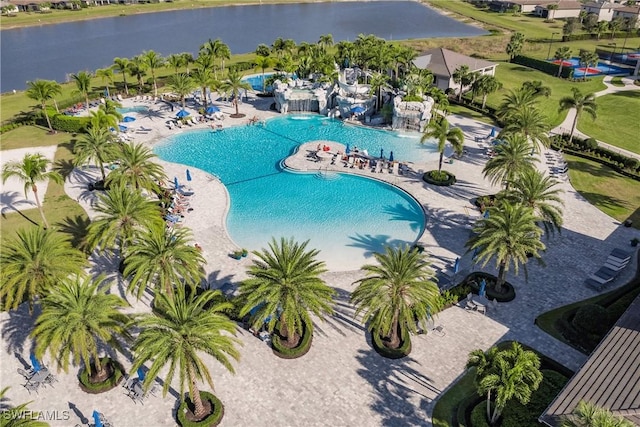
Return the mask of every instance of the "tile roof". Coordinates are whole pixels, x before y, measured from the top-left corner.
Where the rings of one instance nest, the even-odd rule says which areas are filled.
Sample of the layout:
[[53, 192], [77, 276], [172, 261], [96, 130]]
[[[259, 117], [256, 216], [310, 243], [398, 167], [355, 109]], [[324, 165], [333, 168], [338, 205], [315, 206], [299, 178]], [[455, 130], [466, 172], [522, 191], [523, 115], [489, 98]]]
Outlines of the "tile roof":
[[498, 64], [484, 60], [471, 57], [443, 48], [435, 48], [422, 53], [412, 62], [419, 68], [424, 69], [428, 69], [436, 75], [446, 76], [450, 77], [457, 68], [462, 65], [466, 65], [473, 71], [498, 65]]

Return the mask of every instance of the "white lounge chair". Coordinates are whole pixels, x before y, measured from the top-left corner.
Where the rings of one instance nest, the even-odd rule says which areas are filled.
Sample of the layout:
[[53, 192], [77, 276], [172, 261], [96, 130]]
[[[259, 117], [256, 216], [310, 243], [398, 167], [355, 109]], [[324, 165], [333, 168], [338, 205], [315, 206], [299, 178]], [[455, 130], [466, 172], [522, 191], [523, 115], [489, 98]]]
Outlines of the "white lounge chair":
[[376, 173], [382, 173], [383, 161], [378, 161], [376, 165], [375, 172]]
[[396, 162], [393, 163], [391, 174], [392, 173], [398, 175], [399, 164]]

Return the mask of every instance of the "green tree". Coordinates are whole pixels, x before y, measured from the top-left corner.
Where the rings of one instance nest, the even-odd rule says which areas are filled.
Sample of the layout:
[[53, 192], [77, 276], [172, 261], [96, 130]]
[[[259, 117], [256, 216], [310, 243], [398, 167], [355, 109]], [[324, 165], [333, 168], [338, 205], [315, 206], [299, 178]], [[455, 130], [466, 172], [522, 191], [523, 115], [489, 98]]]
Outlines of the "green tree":
[[74, 145], [74, 166], [81, 166], [91, 162], [96, 164], [101, 172], [102, 180], [106, 180], [104, 163], [109, 162], [115, 159], [117, 154], [116, 146], [113, 143], [113, 134], [104, 128], [89, 127], [86, 132]]
[[584, 112], [588, 113], [594, 120], [597, 118], [597, 105], [595, 96], [593, 93], [583, 94], [578, 88], [574, 87], [572, 89], [572, 96], [566, 96], [560, 99], [559, 104], [559, 110], [562, 111], [569, 110], [573, 108], [576, 112], [572, 125], [569, 141], [570, 144], [573, 138], [579, 117]]
[[136, 78], [138, 83], [138, 87], [139, 93], [144, 93], [144, 78], [146, 75], [146, 71], [147, 69], [146, 64], [143, 60], [140, 55], [132, 58], [128, 65], [128, 71], [131, 76]]
[[98, 196], [98, 201], [94, 208], [99, 214], [88, 227], [87, 242], [90, 248], [94, 249], [99, 246], [103, 250], [112, 250], [117, 245], [121, 263], [124, 259], [125, 248], [155, 224], [162, 223], [160, 210], [156, 203], [146, 198], [137, 191], [120, 185], [111, 187], [106, 193]]
[[[6, 394], [10, 387], [5, 387], [0, 392], [0, 427], [49, 427], [49, 424], [43, 421], [39, 421], [38, 418], [40, 414], [39, 412], [28, 409], [28, 405], [34, 401], [32, 401], [14, 406], [9, 403], [9, 399]], [[5, 8], [11, 8], [8, 10], [12, 11], [14, 6], [2, 6], [3, 12]]]
[[129, 91], [127, 82], [126, 77], [127, 72], [129, 69], [129, 64], [130, 62], [128, 58], [121, 58], [117, 57], [113, 60], [114, 64], [113, 67], [118, 69], [121, 75], [122, 75], [125, 92], [128, 97]]
[[206, 261], [200, 252], [190, 241], [192, 237], [190, 230], [186, 228], [175, 229], [167, 232], [164, 224], [160, 223], [151, 226], [127, 247], [125, 255], [127, 260], [123, 275], [130, 278], [128, 292], [140, 299], [148, 285], [157, 293], [161, 292], [169, 294], [173, 293], [174, 286], [181, 286], [188, 285], [193, 289], [200, 284], [205, 275], [202, 266]]
[[573, 411], [572, 415], [564, 417], [561, 421], [560, 427], [634, 427], [635, 424], [620, 416], [616, 416], [610, 411], [606, 409], [589, 402], [581, 400]]
[[536, 105], [537, 101], [535, 93], [531, 90], [522, 86], [521, 88], [509, 90], [504, 96], [502, 102], [498, 108], [496, 114], [498, 118], [504, 122], [508, 121], [509, 117], [513, 115], [524, 108]]
[[183, 110], [186, 106], [186, 96], [192, 92], [196, 86], [196, 84], [193, 79], [190, 75], [182, 73], [168, 77], [168, 85], [174, 93], [175, 92], [181, 99], [181, 103]]
[[236, 333], [236, 324], [227, 318], [223, 313], [232, 307], [231, 303], [219, 303], [221, 296], [220, 291], [205, 291], [197, 297], [195, 293], [185, 294], [184, 289], [179, 287], [173, 297], [166, 294], [157, 294], [157, 308], [154, 313], [141, 316], [137, 324], [141, 331], [132, 347], [135, 357], [131, 371], [134, 372], [146, 362], [152, 361], [143, 385], [147, 390], [166, 365], [170, 365], [164, 380], [163, 392], [165, 396], [172, 384], [177, 369], [181, 395], [183, 394], [186, 382], [193, 405], [195, 419], [201, 419], [208, 415], [203, 404], [197, 384], [198, 380], [205, 380], [213, 389], [213, 383], [209, 369], [203, 360], [199, 357], [199, 353], [203, 352], [213, 357], [229, 371], [235, 373], [229, 357], [238, 360], [240, 355], [236, 347], [240, 342], [233, 337]]
[[449, 143], [457, 154], [462, 154], [464, 146], [464, 136], [462, 130], [459, 128], [450, 128], [449, 122], [443, 117], [430, 122], [422, 137], [420, 142], [422, 144], [433, 138], [437, 140], [439, 156], [439, 166], [438, 170], [441, 172], [445, 147]]
[[274, 238], [269, 244], [269, 249], [253, 252], [257, 257], [247, 271], [250, 277], [239, 285], [240, 297], [246, 302], [240, 312], [242, 318], [256, 308], [251, 320], [254, 328], [258, 329], [269, 319], [267, 323], [268, 330], [272, 332], [279, 321], [280, 333], [287, 338], [288, 345], [293, 348], [297, 345], [303, 330], [303, 324], [311, 325], [311, 313], [321, 318], [333, 312], [332, 304], [335, 291], [324, 283], [320, 275], [326, 271], [324, 263], [317, 260], [318, 250], [307, 250], [308, 240], [301, 244], [281, 237], [279, 244]]
[[364, 265], [361, 269], [366, 273], [366, 277], [355, 282], [357, 286], [350, 298], [356, 309], [356, 315], [363, 313], [363, 322], [369, 325], [369, 330], [389, 339], [384, 343], [390, 348], [398, 348], [401, 343], [399, 334], [401, 330], [417, 333], [417, 321], [422, 324], [423, 329], [427, 329], [426, 322], [439, 310], [439, 290], [434, 280], [435, 273], [430, 266], [428, 258], [418, 251], [406, 245], [400, 248], [385, 247], [385, 253], [375, 253], [376, 265]]
[[609, 24], [609, 28], [611, 32], [611, 37], [609, 38], [613, 39], [615, 38], [615, 34], [621, 29], [623, 28], [624, 23], [623, 19], [619, 18], [614, 18]]
[[191, 76], [194, 85], [196, 85], [201, 88], [202, 94], [202, 98], [205, 111], [207, 107], [207, 89], [210, 88], [215, 89], [219, 84], [212, 73], [211, 69], [203, 67], [197, 67], [193, 72]]
[[[214, 63], [216, 59], [221, 59], [221, 71], [224, 72], [224, 59], [228, 60], [231, 56], [231, 52], [228, 46], [219, 39], [213, 40], [210, 39], [200, 47], [200, 53], [207, 56], [211, 58]], [[214, 67], [214, 76], [217, 77], [217, 74]]]
[[24, 186], [25, 197], [27, 198], [28, 190], [32, 191], [45, 228], [49, 228], [39, 196], [38, 189], [38, 183], [50, 180], [56, 183], [60, 184], [64, 181], [62, 177], [57, 171], [46, 171], [52, 162], [41, 154], [32, 154], [26, 153], [22, 161], [12, 161], [8, 162], [3, 166], [1, 175], [3, 184], [10, 178], [15, 178], [21, 181]]
[[539, 251], [547, 249], [541, 241], [542, 230], [535, 225], [539, 219], [530, 207], [504, 200], [500, 203], [498, 208], [490, 208], [488, 217], [479, 220], [473, 230], [475, 234], [465, 243], [469, 250], [477, 250], [475, 262], [484, 266], [494, 258], [498, 269], [498, 275], [494, 290], [501, 292], [508, 271], [513, 267], [515, 274], [519, 274], [519, 268], [521, 264], [527, 273], [526, 264], [530, 255], [541, 261]]
[[589, 71], [590, 67], [593, 65], [597, 65], [599, 58], [596, 52], [592, 52], [587, 50], [581, 49], [579, 55], [580, 64], [585, 67], [584, 75], [583, 76], [583, 80], [586, 81]]
[[256, 49], [255, 52], [256, 55], [265, 57], [270, 55], [271, 53], [271, 49], [265, 44], [259, 44]]
[[532, 143], [535, 150], [540, 151], [540, 146], [549, 147], [550, 145], [549, 133], [550, 129], [547, 118], [539, 109], [534, 106], [526, 106], [518, 110], [515, 110], [507, 119], [504, 127], [499, 136], [506, 137], [510, 135], [519, 134], [524, 135], [528, 141]]
[[251, 85], [247, 82], [242, 80], [242, 75], [235, 69], [231, 67], [228, 74], [227, 79], [222, 82], [220, 88], [224, 92], [233, 96], [233, 102], [235, 106], [235, 116], [241, 117], [239, 113], [238, 106], [240, 95], [241, 90], [252, 90]]
[[148, 147], [143, 144], [128, 143], [118, 144], [119, 151], [118, 155], [119, 167], [112, 171], [107, 177], [107, 184], [112, 185], [122, 185], [131, 187], [136, 190], [145, 189], [149, 191], [156, 191], [158, 187], [158, 183], [166, 180], [167, 178], [161, 165], [152, 160], [157, 157]]
[[154, 92], [154, 96], [158, 96], [158, 89], [157, 84], [156, 71], [164, 66], [165, 62], [163, 57], [159, 54], [152, 50], [144, 51], [141, 56], [141, 60], [145, 65], [148, 70], [150, 70], [153, 83]]
[[130, 338], [127, 328], [130, 318], [119, 310], [128, 306], [127, 302], [115, 294], [108, 293], [109, 287], [104, 285], [105, 277], [101, 276], [94, 280], [84, 275], [78, 275], [63, 279], [42, 301], [42, 312], [37, 319], [31, 335], [35, 341], [35, 355], [40, 359], [48, 351], [52, 360], [56, 361], [58, 368], [68, 372], [70, 360], [76, 366], [83, 363], [93, 382], [103, 382], [110, 376], [105, 365], [101, 364], [99, 353], [103, 345], [122, 350], [117, 338]]
[[558, 48], [555, 53], [554, 58], [555, 59], [560, 61], [558, 70], [557, 77], [560, 77], [561, 75], [564, 62], [572, 57], [572, 52], [571, 48], [566, 46], [561, 46], [563, 47]]
[[55, 96], [61, 94], [61, 86], [54, 81], [42, 80], [39, 79], [32, 82], [27, 82], [27, 87], [26, 94], [28, 98], [38, 101], [43, 113], [45, 116], [50, 132], [53, 132], [53, 130], [47, 110], [46, 105], [47, 101], [54, 99]]
[[[570, 36], [581, 27], [582, 22], [574, 18], [568, 18], [564, 21], [566, 22], [563, 25], [562, 32], [564, 36]], [[584, 15], [583, 19], [586, 19], [586, 15]]]
[[185, 66], [185, 63], [183, 55], [179, 54], [170, 54], [166, 59], [166, 65], [174, 70], [174, 75], [177, 75], [181, 67]]
[[99, 77], [104, 84], [106, 82], [105, 86], [106, 98], [110, 97], [110, 93], [109, 89], [112, 84], [113, 86], [114, 78], [113, 68], [104, 68], [96, 70], [96, 77]]
[[327, 50], [333, 46], [334, 42], [334, 40], [332, 34], [324, 34], [326, 35], [321, 35], [318, 42], [318, 45], [322, 52], [326, 53]]
[[497, 80], [493, 75], [485, 74], [480, 76], [475, 80], [473, 84], [474, 88], [474, 93], [476, 92], [483, 97], [482, 102], [482, 108], [484, 111], [485, 107], [487, 98], [488, 95], [497, 91], [502, 88], [502, 83]]
[[[519, 343], [513, 342], [511, 348], [499, 351], [491, 349], [486, 356], [482, 350], [471, 351], [466, 367], [477, 367], [475, 381], [479, 394], [487, 394], [487, 419], [491, 425], [495, 424], [508, 402], [514, 398], [524, 405], [528, 403], [533, 392], [538, 389], [543, 377], [540, 371], [540, 358], [532, 351], [524, 350]], [[491, 414], [491, 402], [493, 393], [495, 393], [494, 410]]]
[[555, 11], [558, 9], [559, 5], [557, 4], [548, 4], [546, 7], [549, 12], [549, 13], [548, 17], [549, 21], [553, 22], [555, 17]]
[[465, 65], [461, 65], [455, 69], [452, 75], [453, 79], [455, 83], [460, 85], [458, 96], [458, 103], [462, 102], [462, 95], [464, 88], [463, 84], [468, 78], [470, 71], [469, 67]]
[[609, 28], [609, 22], [605, 21], [599, 21], [595, 27], [595, 31], [597, 35], [597, 40], [600, 40], [602, 33], [606, 32]]
[[262, 73], [262, 92], [264, 93], [266, 92], [265, 71], [268, 68], [272, 67], [274, 64], [273, 58], [266, 56], [258, 56], [254, 59], [254, 63], [257, 68], [261, 69]]
[[524, 48], [525, 38], [524, 34], [519, 32], [515, 32], [511, 37], [506, 47], [506, 52], [509, 56], [511, 61], [522, 52], [523, 48]]
[[388, 83], [389, 77], [385, 74], [377, 72], [372, 75], [370, 82], [370, 96], [375, 94], [376, 100], [376, 111], [381, 107], [382, 93], [382, 88], [388, 87]]
[[93, 76], [90, 72], [85, 71], [81, 71], [76, 74], [71, 75], [72, 79], [75, 83], [77, 88], [76, 92], [82, 95], [85, 100], [85, 105], [88, 112], [89, 109], [89, 94], [91, 91], [91, 80]]
[[510, 199], [529, 207], [533, 209], [535, 215], [542, 220], [545, 231], [551, 232], [555, 229], [560, 231], [563, 223], [562, 212], [561, 206], [564, 204], [560, 196], [563, 191], [557, 187], [559, 182], [535, 169], [531, 168], [522, 172], [511, 181], [511, 187], [508, 195]]
[[513, 134], [502, 140], [495, 148], [496, 155], [487, 161], [483, 169], [484, 178], [490, 178], [492, 185], [504, 185], [507, 190], [513, 181], [524, 172], [535, 170], [535, 163], [538, 159], [531, 155], [531, 145], [523, 135]]
[[68, 240], [61, 234], [51, 230], [39, 228], [19, 229], [15, 236], [4, 241], [0, 257], [2, 268], [0, 275], [0, 299], [5, 310], [16, 309], [23, 301], [28, 300], [30, 311], [37, 299], [44, 296], [62, 280], [70, 275], [80, 272], [86, 262], [86, 257], [79, 251], [71, 246]]
[[533, 92], [534, 97], [539, 97], [543, 96], [549, 98], [551, 94], [551, 89], [549, 86], [545, 86], [540, 80], [535, 80], [531, 81], [527, 81], [523, 82], [522, 87], [524, 90], [528, 90]]
[[109, 130], [110, 128], [114, 129], [119, 130], [118, 125], [118, 120], [117, 116], [107, 113], [104, 109], [100, 109], [93, 111], [89, 111], [89, 116], [90, 120], [88, 128], [97, 129]]

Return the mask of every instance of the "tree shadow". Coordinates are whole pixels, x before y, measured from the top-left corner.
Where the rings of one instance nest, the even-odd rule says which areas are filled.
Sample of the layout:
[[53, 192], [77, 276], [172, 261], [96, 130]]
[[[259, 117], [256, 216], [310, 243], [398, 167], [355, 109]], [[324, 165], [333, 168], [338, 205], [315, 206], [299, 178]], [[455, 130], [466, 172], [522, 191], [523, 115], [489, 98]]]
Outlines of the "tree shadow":
[[208, 289], [218, 289], [226, 283], [233, 283], [234, 281], [232, 275], [222, 275], [222, 270], [217, 270], [208, 274], [208, 275], [205, 279], [207, 283]]
[[[165, 120], [164, 112], [162, 110], [162, 106], [160, 110], [156, 110], [148, 109], [142, 112], [138, 112], [143, 118], [147, 118], [152, 121], [155, 119]], [[168, 107], [164, 106], [163, 106], [167, 111]]]
[[53, 166], [53, 170], [59, 173], [65, 181], [73, 172], [75, 167], [72, 160], [68, 159], [61, 159], [56, 161]]
[[55, 224], [61, 232], [68, 234], [71, 238], [71, 242], [72, 246], [80, 249], [86, 252], [88, 250], [85, 239], [88, 231], [88, 227], [91, 222], [88, 217], [81, 215], [77, 215], [73, 218], [69, 217], [64, 218], [63, 221]]
[[1, 211], [0, 211], [3, 218], [6, 218], [6, 211], [12, 211], [16, 212], [22, 216], [22, 217], [35, 225], [39, 225], [27, 217], [19, 210], [21, 206], [28, 205], [30, 210], [31, 209], [36, 207], [35, 203], [26, 199], [23, 194], [13, 191], [5, 191], [0, 194], [0, 206], [2, 206]]
[[36, 304], [33, 309], [33, 313], [29, 313], [29, 303], [21, 303], [17, 309], [8, 311], [8, 318], [3, 321], [2, 330], [1, 334], [3, 339], [7, 344], [6, 352], [22, 353], [25, 349], [25, 343], [30, 344], [29, 334], [33, 329], [35, 324], [35, 320], [39, 315], [41, 311], [40, 306]]
[[349, 236], [349, 239], [353, 242], [348, 244], [348, 246], [360, 248], [365, 250], [364, 255], [367, 258], [373, 257], [374, 253], [383, 253], [388, 246], [395, 247], [402, 245], [409, 245], [414, 243], [396, 239], [392, 239], [390, 235], [375, 235], [367, 234], [363, 235], [358, 233], [354, 236]]
[[82, 425], [89, 424], [89, 420], [80, 410], [74, 403], [70, 402], [68, 402], [69, 409], [73, 411], [78, 418], [79, 418]]
[[476, 196], [482, 188], [474, 183], [469, 181], [462, 180], [458, 180], [456, 183], [450, 186], [435, 186], [425, 183], [428, 188], [437, 193], [444, 196], [459, 199], [464, 199], [468, 200]]
[[408, 222], [411, 230], [415, 232], [421, 231], [424, 217], [424, 214], [421, 209], [413, 208], [415, 205], [411, 205], [412, 208], [409, 208], [405, 205], [399, 203], [395, 205], [388, 205], [383, 207], [383, 212], [391, 216], [390, 221], [397, 221]]

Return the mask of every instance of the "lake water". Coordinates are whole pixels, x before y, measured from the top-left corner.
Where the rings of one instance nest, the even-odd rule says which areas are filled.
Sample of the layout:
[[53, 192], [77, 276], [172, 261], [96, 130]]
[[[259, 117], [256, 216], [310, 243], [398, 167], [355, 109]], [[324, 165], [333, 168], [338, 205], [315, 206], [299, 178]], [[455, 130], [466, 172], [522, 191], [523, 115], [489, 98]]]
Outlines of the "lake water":
[[[354, 2], [235, 6], [153, 13], [2, 31], [0, 41], [1, 72], [0, 77], [0, 92], [25, 89], [26, 82], [40, 78], [65, 82], [68, 74], [111, 66], [114, 57], [132, 57], [146, 50], [154, 50], [165, 56], [173, 53], [188, 52], [197, 53], [199, 46], [209, 39], [219, 38], [228, 45], [234, 54], [254, 51], [259, 43], [270, 45], [276, 38], [292, 39], [298, 42], [316, 42], [321, 35], [331, 33], [335, 41], [354, 40], [360, 34], [374, 34], [388, 40], [420, 38], [474, 36], [484, 34], [484, 30], [458, 22], [416, 2], [402, 1], [381, 1], [377, 2]], [[128, 6], [122, 6], [125, 14]]]

